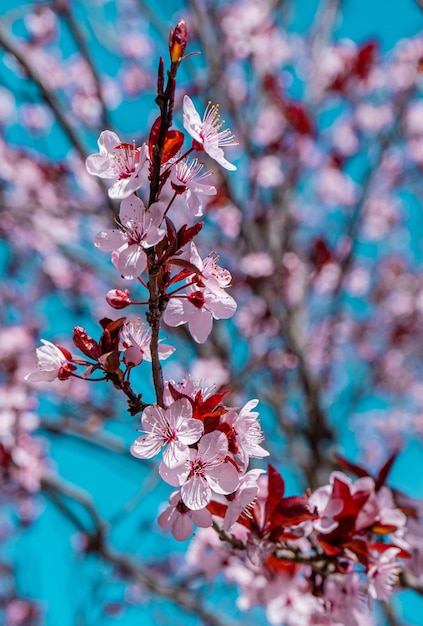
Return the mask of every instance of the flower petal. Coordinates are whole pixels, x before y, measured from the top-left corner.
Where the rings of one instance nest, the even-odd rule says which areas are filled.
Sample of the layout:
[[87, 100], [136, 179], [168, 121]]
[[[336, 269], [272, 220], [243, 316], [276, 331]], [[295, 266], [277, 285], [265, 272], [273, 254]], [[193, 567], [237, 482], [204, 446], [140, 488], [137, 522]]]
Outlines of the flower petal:
[[160, 452], [160, 451], [163, 446], [163, 442], [157, 437], [146, 434], [140, 438], [136, 439], [130, 447], [130, 451], [133, 456], [144, 459], [151, 458]]
[[102, 250], [107, 252], [111, 252], [118, 249], [127, 242], [127, 238], [126, 234], [121, 231], [117, 229], [112, 229], [99, 232], [94, 239], [94, 246]]
[[199, 476], [194, 476], [181, 486], [181, 497], [185, 505], [192, 510], [199, 510], [205, 508], [210, 501], [212, 496], [211, 490], [205, 479]]

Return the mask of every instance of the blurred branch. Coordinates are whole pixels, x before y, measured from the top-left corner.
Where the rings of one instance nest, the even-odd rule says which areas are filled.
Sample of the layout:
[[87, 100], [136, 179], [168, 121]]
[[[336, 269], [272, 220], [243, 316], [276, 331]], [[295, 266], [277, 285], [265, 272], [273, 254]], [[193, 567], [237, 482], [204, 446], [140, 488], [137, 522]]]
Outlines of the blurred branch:
[[405, 570], [400, 573], [400, 583], [403, 588], [412, 590], [423, 597], [423, 581], [418, 578], [413, 574], [409, 571]]
[[54, 93], [47, 88], [43, 82], [42, 78], [26, 59], [23, 52], [7, 33], [4, 27], [0, 24], [0, 46], [17, 60], [24, 70], [27, 75], [39, 89], [44, 99], [54, 113], [64, 132], [82, 160], [85, 160], [87, 153], [80, 139], [62, 111], [62, 105], [56, 97]]
[[[63, 131], [76, 151], [81, 160], [84, 162], [88, 154], [83, 143], [63, 112], [63, 108], [62, 104], [53, 92], [47, 88], [43, 81], [41, 76], [37, 71], [28, 61], [19, 46], [8, 34], [5, 28], [0, 23], [0, 47], [16, 59], [21, 66], [28, 77], [37, 87], [46, 103], [50, 107]], [[107, 193], [107, 187], [102, 179], [98, 179], [98, 183], [104, 193], [107, 204], [112, 213], [115, 213], [114, 205]]]
[[50, 419], [41, 418], [39, 424], [39, 428], [53, 435], [70, 435], [91, 445], [103, 448], [109, 451], [125, 455], [132, 459], [133, 458], [124, 442], [120, 439], [99, 429], [90, 428], [86, 423], [82, 423], [73, 418], [65, 417], [58, 421], [54, 421]]
[[[199, 597], [188, 590], [175, 584], [169, 584], [163, 577], [159, 576], [150, 569], [142, 569], [142, 566], [128, 555], [118, 552], [107, 545], [106, 534], [108, 523], [102, 520], [90, 496], [70, 483], [50, 477], [44, 477], [41, 484], [42, 488], [46, 493], [59, 508], [77, 527], [81, 531], [86, 532], [90, 540], [88, 547], [90, 551], [95, 551], [106, 561], [115, 567], [122, 573], [141, 586], [160, 596], [174, 602], [182, 609], [199, 617], [208, 626], [236, 626], [233, 621], [224, 620], [204, 606]], [[89, 531], [84, 531], [83, 526], [74, 513], [61, 502], [60, 495], [70, 498], [81, 505], [89, 513], [95, 529]]]
[[60, 1], [56, 9], [60, 12], [70, 31], [81, 54], [89, 67], [93, 78], [97, 97], [101, 105], [101, 125], [108, 129], [112, 129], [112, 126], [102, 92], [101, 80], [94, 63], [91, 54], [83, 36], [80, 30], [77, 22], [73, 17], [71, 7], [64, 7]]

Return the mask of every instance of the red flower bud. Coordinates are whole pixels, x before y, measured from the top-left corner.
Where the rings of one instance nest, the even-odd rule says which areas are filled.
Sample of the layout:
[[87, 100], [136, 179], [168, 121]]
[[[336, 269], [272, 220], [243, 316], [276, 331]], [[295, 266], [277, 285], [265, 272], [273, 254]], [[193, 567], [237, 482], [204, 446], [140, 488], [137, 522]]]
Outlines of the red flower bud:
[[174, 29], [171, 28], [170, 32], [169, 41], [169, 50], [170, 56], [172, 63], [179, 63], [183, 57], [187, 43], [188, 37], [188, 33], [186, 24], [184, 20], [180, 20]]
[[122, 309], [132, 304], [130, 297], [129, 290], [122, 291], [118, 289], [114, 289], [109, 291], [106, 295], [106, 301], [112, 308], [117, 309]]

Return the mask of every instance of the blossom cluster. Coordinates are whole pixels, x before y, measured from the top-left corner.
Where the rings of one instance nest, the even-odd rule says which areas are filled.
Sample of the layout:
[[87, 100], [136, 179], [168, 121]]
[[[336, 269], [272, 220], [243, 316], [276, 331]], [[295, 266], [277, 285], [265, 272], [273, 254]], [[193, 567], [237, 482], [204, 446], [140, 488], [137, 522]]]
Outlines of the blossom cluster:
[[[392, 390], [410, 382], [397, 374], [400, 350], [391, 350], [373, 366], [375, 355], [385, 352], [385, 343], [375, 340], [376, 332], [389, 334], [389, 345], [413, 351], [421, 304], [420, 285], [392, 260], [380, 277], [351, 262], [352, 240], [320, 225], [338, 211], [344, 221], [360, 200], [360, 189], [348, 172], [348, 164], [364, 138], [383, 131], [395, 122], [391, 107], [367, 102], [383, 81], [375, 69], [376, 45], [349, 46], [342, 42], [329, 48], [315, 72], [304, 52], [279, 31], [259, 2], [252, 2], [248, 13], [240, 1], [221, 12], [224, 49], [233, 67], [249, 62], [257, 73], [261, 98], [247, 154], [253, 159], [245, 195], [246, 228], [240, 229], [241, 214], [221, 174], [207, 170], [210, 159], [227, 173], [236, 170], [224, 151], [236, 141], [220, 119], [218, 105], [208, 104], [202, 117], [187, 94], [181, 99], [183, 132], [172, 128], [176, 73], [184, 57], [187, 38], [186, 24], [180, 21], [169, 40], [171, 67], [165, 88], [163, 62], [159, 65], [157, 101], [161, 109], [145, 142], [124, 140], [111, 129], [100, 133], [97, 153], [87, 157], [81, 179], [88, 190], [87, 174], [106, 181], [110, 206], [120, 203], [113, 230], [101, 224], [93, 246], [109, 254], [120, 284], [106, 293], [107, 304], [117, 311], [137, 306], [137, 316], [100, 319], [101, 335], [95, 340], [82, 325], [74, 328], [72, 342], [81, 355], [46, 339], [37, 350], [38, 368], [25, 376], [26, 383], [107, 381], [126, 395], [131, 415], [141, 414], [140, 434], [131, 446], [131, 454], [140, 460], [160, 456], [159, 476], [174, 489], [157, 522], [183, 542], [199, 527], [187, 557], [194, 569], [208, 579], [220, 571], [240, 588], [239, 608], [263, 605], [269, 622], [276, 625], [372, 624], [364, 597], [388, 601], [406, 569], [422, 581], [421, 515], [416, 504], [385, 484], [392, 457], [375, 478], [363, 468], [339, 459], [340, 467], [359, 477], [355, 482], [339, 471], [331, 473], [328, 483], [297, 496], [286, 496], [284, 481], [274, 466], [250, 469], [250, 460], [267, 458], [255, 399], [235, 408], [226, 404], [227, 392], [194, 382], [195, 378], [163, 380], [161, 362], [172, 356], [184, 324], [197, 345], [213, 339], [213, 320], [230, 319], [240, 304], [235, 331], [249, 341], [250, 361], [241, 378], [244, 385], [250, 376], [271, 381], [275, 412], [289, 439], [293, 431], [310, 446], [310, 456], [298, 453], [303, 469], [312, 456], [315, 468], [321, 468], [323, 443], [334, 437], [324, 420], [320, 392], [336, 395], [345, 368], [329, 366], [346, 360], [334, 338], [337, 332], [349, 347], [351, 337], [372, 367], [372, 376]], [[319, 103], [360, 94], [365, 102], [354, 110], [352, 121], [336, 120], [334, 132], [322, 136], [305, 103], [295, 101], [275, 75], [277, 65], [290, 63], [296, 51], [310, 77], [311, 90]], [[5, 486], [35, 492], [44, 473], [40, 449], [30, 435], [5, 428], [0, 434], [0, 469]], [[338, 296], [343, 287], [352, 298], [367, 291], [379, 279], [374, 298], [389, 301], [386, 325], [377, 318], [358, 323], [337, 314]], [[398, 220], [398, 207], [369, 184], [371, 196], [363, 205], [364, 237], [379, 242]], [[222, 229], [230, 244], [220, 253], [232, 271], [222, 268], [216, 250], [203, 257], [199, 221], [210, 204], [207, 227]], [[400, 96], [412, 86], [419, 47], [399, 55], [391, 71], [394, 91]], [[147, 403], [133, 389], [133, 370], [144, 362], [151, 364], [155, 399]], [[310, 189], [318, 201], [312, 212], [285, 201], [287, 186]], [[417, 108], [406, 117], [410, 158], [419, 163], [420, 128]], [[205, 358], [207, 377], [213, 365], [226, 384], [228, 376], [224, 359], [236, 345], [239, 334], [226, 346], [214, 343], [220, 358]], [[228, 79], [230, 98], [243, 105], [248, 91], [240, 71], [238, 81]], [[393, 155], [384, 155], [388, 186], [394, 183], [397, 169]], [[73, 272], [48, 269], [60, 285]], [[334, 310], [324, 317], [329, 296], [334, 296]], [[409, 85], [400, 81], [404, 66], [408, 67]], [[158, 338], [166, 324], [172, 339]], [[406, 304], [412, 299], [415, 315], [409, 316]], [[260, 245], [260, 234], [269, 237], [265, 246]], [[237, 251], [233, 243], [239, 234], [241, 243]], [[91, 283], [84, 284], [93, 301]], [[299, 403], [298, 385], [306, 401]], [[412, 388], [417, 398], [422, 389]], [[308, 312], [318, 310], [315, 320]], [[131, 38], [124, 44], [130, 52]], [[182, 147], [188, 134], [190, 145]]]

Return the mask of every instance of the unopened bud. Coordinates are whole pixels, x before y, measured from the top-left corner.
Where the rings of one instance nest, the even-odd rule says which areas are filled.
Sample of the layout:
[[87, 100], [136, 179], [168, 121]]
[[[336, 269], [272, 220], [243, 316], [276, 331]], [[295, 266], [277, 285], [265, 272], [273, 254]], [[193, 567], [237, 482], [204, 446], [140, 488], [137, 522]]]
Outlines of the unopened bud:
[[188, 33], [186, 24], [184, 20], [180, 20], [174, 29], [171, 28], [169, 38], [169, 50], [170, 56], [172, 63], [179, 63], [183, 57], [187, 43], [188, 37]]
[[112, 308], [117, 309], [122, 309], [132, 304], [130, 297], [129, 290], [122, 291], [118, 289], [114, 289], [109, 291], [106, 295], [106, 301]]

